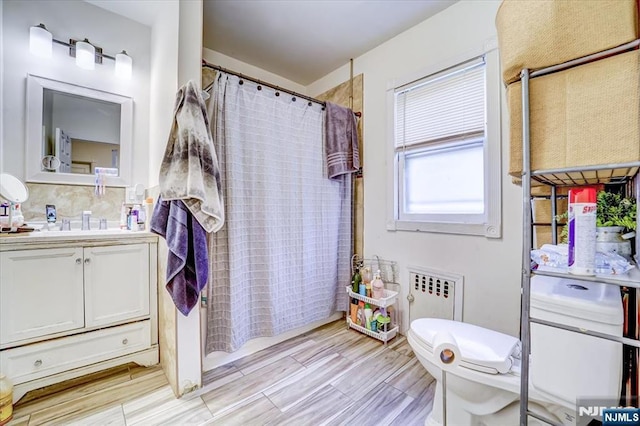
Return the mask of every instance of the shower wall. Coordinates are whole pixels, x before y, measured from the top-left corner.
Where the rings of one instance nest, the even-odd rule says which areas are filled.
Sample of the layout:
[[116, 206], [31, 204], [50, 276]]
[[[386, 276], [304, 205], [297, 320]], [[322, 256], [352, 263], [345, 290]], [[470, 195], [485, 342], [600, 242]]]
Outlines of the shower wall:
[[[354, 196], [354, 253], [363, 256], [364, 237], [363, 233], [364, 227], [364, 188], [363, 177], [356, 177], [354, 180], [355, 184], [353, 198]], [[362, 113], [361, 117], [358, 121], [358, 132], [360, 159], [362, 168], [365, 161], [363, 145], [363, 121], [365, 117], [363, 109], [363, 74], [359, 74], [353, 78], [353, 111]], [[350, 107], [349, 100], [351, 93], [351, 85], [349, 80], [340, 84], [316, 97], [317, 99], [334, 103], [346, 107]]]

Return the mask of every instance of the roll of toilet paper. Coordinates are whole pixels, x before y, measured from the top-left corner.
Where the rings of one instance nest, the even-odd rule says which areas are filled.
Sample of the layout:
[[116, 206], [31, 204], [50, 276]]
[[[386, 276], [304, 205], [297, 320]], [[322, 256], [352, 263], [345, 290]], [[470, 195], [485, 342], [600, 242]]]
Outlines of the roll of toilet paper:
[[435, 335], [433, 349], [434, 347], [434, 357], [436, 362], [442, 369], [447, 370], [453, 369], [459, 364], [461, 357], [460, 350], [454, 337], [448, 332], [442, 331]]

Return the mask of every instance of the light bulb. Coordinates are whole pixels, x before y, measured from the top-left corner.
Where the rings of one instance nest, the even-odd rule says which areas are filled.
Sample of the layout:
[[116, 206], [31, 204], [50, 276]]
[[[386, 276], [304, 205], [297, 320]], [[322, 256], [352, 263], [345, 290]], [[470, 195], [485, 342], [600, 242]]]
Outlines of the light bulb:
[[123, 50], [122, 52], [115, 55], [115, 75], [120, 78], [130, 79], [132, 74], [132, 58]]
[[95, 67], [95, 49], [93, 45], [92, 46], [86, 38], [84, 41], [78, 41], [75, 46], [76, 50], [76, 65], [81, 68], [89, 70], [93, 70]]
[[35, 55], [41, 57], [48, 58], [52, 58], [52, 35], [42, 23], [37, 26], [30, 27], [30, 40], [29, 42], [30, 52]]

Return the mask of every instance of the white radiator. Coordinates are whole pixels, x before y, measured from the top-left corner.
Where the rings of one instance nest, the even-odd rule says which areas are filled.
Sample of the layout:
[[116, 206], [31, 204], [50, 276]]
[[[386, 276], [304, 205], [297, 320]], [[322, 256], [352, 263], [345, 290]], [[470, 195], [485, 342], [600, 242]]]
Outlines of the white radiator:
[[421, 267], [409, 266], [409, 293], [407, 297], [409, 304], [409, 321], [419, 318], [441, 318], [462, 321], [462, 315], [464, 279], [462, 275]]

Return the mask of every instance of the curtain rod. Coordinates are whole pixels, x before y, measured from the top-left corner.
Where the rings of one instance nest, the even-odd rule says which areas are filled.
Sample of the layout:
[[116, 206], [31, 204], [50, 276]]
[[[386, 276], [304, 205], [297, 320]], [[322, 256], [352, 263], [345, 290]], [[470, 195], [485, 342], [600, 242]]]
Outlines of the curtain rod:
[[[202, 59], [202, 66], [237, 76], [244, 79], [254, 82], [260, 85], [266, 86], [278, 91], [280, 91], [306, 100], [312, 102], [320, 104], [324, 109], [326, 105], [326, 102], [286, 89], [263, 81], [252, 77], [247, 76], [238, 72], [233, 71], [220, 66], [211, 64]], [[354, 114], [359, 117], [361, 116], [361, 112], [355, 112]]]

